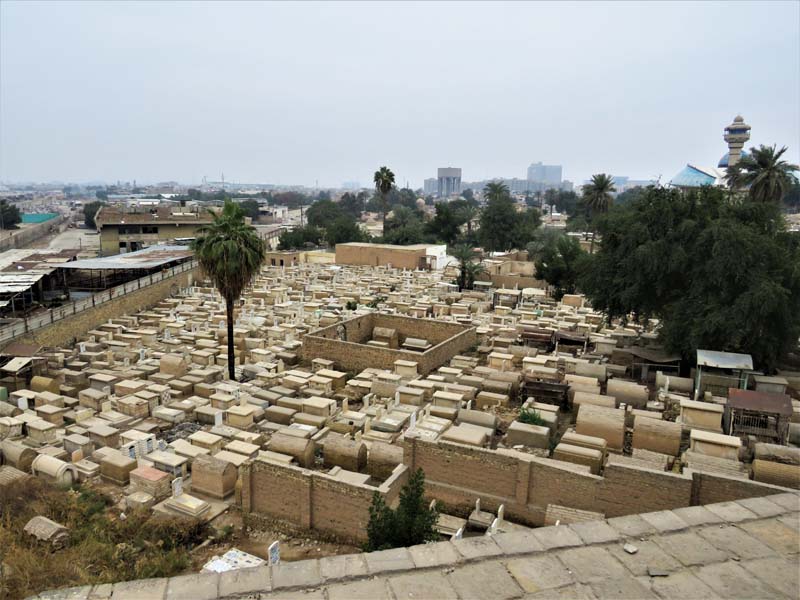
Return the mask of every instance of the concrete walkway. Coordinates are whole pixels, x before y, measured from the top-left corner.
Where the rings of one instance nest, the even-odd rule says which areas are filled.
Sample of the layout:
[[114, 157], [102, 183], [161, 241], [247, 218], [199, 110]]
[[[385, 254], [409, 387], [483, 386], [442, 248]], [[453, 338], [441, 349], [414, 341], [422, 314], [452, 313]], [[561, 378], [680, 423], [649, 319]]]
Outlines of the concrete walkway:
[[[503, 534], [385, 551], [294, 562], [222, 574], [200, 574], [57, 591], [43, 594], [38, 598], [168, 600], [179, 599], [196, 600], [224, 598], [331, 600], [414, 600], [545, 598], [660, 598], [664, 599], [717, 598], [800, 598], [800, 494], [785, 494], [539, 529], [529, 532]], [[625, 551], [625, 544], [635, 545], [635, 554]]]

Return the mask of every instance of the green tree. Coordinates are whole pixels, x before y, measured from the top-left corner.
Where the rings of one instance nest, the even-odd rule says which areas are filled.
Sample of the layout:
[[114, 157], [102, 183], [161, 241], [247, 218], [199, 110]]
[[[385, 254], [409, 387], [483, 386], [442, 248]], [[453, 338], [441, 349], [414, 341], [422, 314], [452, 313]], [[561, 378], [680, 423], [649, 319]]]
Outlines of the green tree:
[[479, 275], [485, 272], [485, 267], [480, 262], [476, 262], [477, 255], [473, 249], [467, 245], [463, 244], [450, 249], [450, 254], [457, 260], [458, 264], [459, 276], [458, 281], [459, 291], [466, 289], [471, 289], [475, 281]]
[[5, 229], [15, 229], [22, 219], [20, 212], [17, 206], [13, 204], [10, 204], [3, 199], [0, 203], [0, 228]]
[[392, 212], [391, 216], [386, 220], [383, 238], [385, 243], [403, 245], [422, 243], [424, 239], [423, 225], [416, 212], [403, 206], [396, 206]]
[[229, 379], [235, 379], [234, 324], [234, 304], [259, 272], [266, 252], [264, 241], [258, 237], [255, 228], [245, 224], [244, 214], [240, 208], [230, 200], [226, 200], [221, 214], [210, 211], [213, 217], [213, 223], [202, 227], [192, 245], [200, 265], [225, 300], [226, 307], [228, 368]]
[[800, 329], [800, 235], [786, 231], [784, 220], [777, 203], [744, 202], [730, 203], [724, 190], [707, 187], [687, 192], [672, 189], [648, 188], [644, 195], [623, 206], [617, 206], [597, 222], [604, 241], [598, 253], [587, 258], [580, 269], [579, 287], [591, 300], [593, 307], [606, 313], [609, 319], [631, 315], [640, 319], [655, 317], [661, 321], [660, 335], [667, 349], [679, 353], [689, 362], [698, 348], [748, 353], [760, 367], [771, 368], [796, 347]]
[[484, 248], [489, 252], [509, 250], [513, 245], [513, 231], [518, 218], [518, 214], [514, 203], [510, 196], [508, 188], [504, 184], [492, 182], [486, 185], [484, 189], [484, 195], [487, 199], [487, 203], [481, 214], [479, 238]]
[[311, 226], [319, 227], [323, 227], [344, 216], [343, 212], [339, 205], [328, 199], [326, 200], [318, 200], [307, 209], [305, 213], [307, 224]]
[[468, 189], [463, 190], [461, 194], [461, 197], [465, 199], [468, 203], [469, 202], [475, 201], [474, 193], [472, 189], [470, 188], [466, 188]]
[[375, 185], [376, 191], [380, 195], [382, 206], [382, 222], [385, 235], [386, 221], [386, 216], [388, 209], [387, 194], [395, 187], [395, 175], [388, 167], [382, 166], [374, 174], [373, 180]]
[[108, 191], [106, 190], [97, 190], [95, 193], [95, 197], [99, 200], [103, 201], [107, 201], [108, 199]]
[[359, 220], [365, 209], [366, 201], [366, 194], [363, 192], [356, 193], [346, 192], [339, 201], [339, 205], [342, 211], [349, 215], [354, 219]]
[[474, 221], [478, 219], [480, 212], [478, 203], [470, 193], [470, 198], [463, 200], [459, 199], [449, 204], [456, 213], [461, 224], [465, 224], [467, 228], [467, 238], [472, 239]]
[[533, 239], [541, 224], [541, 219], [539, 211], [533, 208], [528, 208], [525, 210], [517, 213], [517, 217], [512, 232], [511, 247], [521, 249], [526, 247], [529, 242]]
[[743, 156], [737, 164], [727, 169], [727, 176], [729, 184], [733, 189], [747, 189], [748, 196], [752, 201], [762, 203], [772, 202], [780, 203], [786, 194], [798, 180], [794, 174], [800, 167], [781, 159], [787, 148], [783, 147], [777, 151], [775, 145], [771, 146], [762, 145], [758, 148], [751, 148], [750, 154]]
[[304, 226], [282, 231], [279, 237], [278, 250], [288, 250], [303, 249], [312, 246], [312, 247], [321, 245], [326, 233], [322, 229], [312, 226]]
[[647, 188], [641, 186], [637, 186], [626, 190], [617, 195], [617, 196], [614, 200], [614, 205], [623, 205], [628, 203], [640, 197], [645, 193]]
[[96, 229], [95, 217], [100, 209], [107, 204], [101, 201], [94, 201], [83, 205], [84, 223], [87, 228]]
[[537, 278], [544, 280], [554, 288], [553, 295], [556, 300], [560, 300], [566, 294], [572, 294], [576, 292], [581, 260], [586, 254], [581, 248], [578, 240], [563, 233], [549, 237], [539, 252], [535, 264]]
[[594, 222], [598, 214], [605, 214], [613, 203], [613, 194], [616, 190], [613, 183], [613, 178], [607, 174], [596, 174], [592, 176], [590, 183], [583, 186], [583, 200], [586, 207], [591, 213], [592, 217], [590, 254], [593, 252], [595, 233], [595, 227]]
[[358, 242], [365, 242], [369, 241], [369, 237], [350, 216], [344, 215], [327, 224], [325, 228], [325, 239], [329, 246], [334, 246], [339, 243]]
[[259, 204], [257, 200], [251, 199], [246, 199], [248, 200], [241, 201], [238, 205], [242, 211], [245, 216], [249, 217], [254, 221], [258, 219], [260, 214]]
[[435, 216], [426, 225], [426, 229], [436, 240], [440, 240], [449, 245], [453, 244], [459, 235], [462, 222], [459, 216], [452, 206], [446, 202], [440, 202], [435, 205]]
[[366, 551], [374, 551], [416, 545], [439, 539], [436, 528], [439, 512], [437, 506], [430, 507], [426, 502], [424, 496], [424, 472], [419, 469], [411, 475], [401, 490], [399, 504], [395, 511], [388, 507], [379, 492], [375, 491], [369, 513], [369, 521], [367, 527], [368, 541], [365, 546]]

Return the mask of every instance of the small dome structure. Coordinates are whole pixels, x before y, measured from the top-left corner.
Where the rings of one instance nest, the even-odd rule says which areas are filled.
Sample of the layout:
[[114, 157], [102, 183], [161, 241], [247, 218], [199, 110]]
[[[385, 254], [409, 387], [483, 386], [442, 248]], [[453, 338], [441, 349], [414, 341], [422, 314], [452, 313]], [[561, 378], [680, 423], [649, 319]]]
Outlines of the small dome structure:
[[[717, 166], [719, 168], [727, 168], [729, 165], [729, 159], [730, 153], [725, 153], [721, 158]], [[746, 151], [742, 151], [740, 155], [742, 159], [743, 158], [749, 156], [749, 155]]]

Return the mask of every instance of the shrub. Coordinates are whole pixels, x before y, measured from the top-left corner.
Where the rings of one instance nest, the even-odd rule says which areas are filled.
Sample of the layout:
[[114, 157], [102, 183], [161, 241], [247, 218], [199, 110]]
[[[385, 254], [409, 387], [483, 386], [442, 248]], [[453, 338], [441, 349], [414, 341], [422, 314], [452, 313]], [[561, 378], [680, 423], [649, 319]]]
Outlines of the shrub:
[[376, 491], [373, 496], [372, 504], [369, 510], [370, 517], [367, 528], [368, 541], [365, 547], [366, 552], [415, 545], [438, 539], [438, 533], [435, 528], [439, 512], [436, 506], [431, 507], [427, 505], [424, 496], [424, 472], [418, 468], [403, 487], [400, 493], [399, 507], [394, 510], [387, 506], [382, 496]]
[[518, 420], [519, 421], [526, 424], [537, 425], [547, 425], [546, 421], [543, 419], [538, 411], [534, 409], [522, 408], [519, 415]]

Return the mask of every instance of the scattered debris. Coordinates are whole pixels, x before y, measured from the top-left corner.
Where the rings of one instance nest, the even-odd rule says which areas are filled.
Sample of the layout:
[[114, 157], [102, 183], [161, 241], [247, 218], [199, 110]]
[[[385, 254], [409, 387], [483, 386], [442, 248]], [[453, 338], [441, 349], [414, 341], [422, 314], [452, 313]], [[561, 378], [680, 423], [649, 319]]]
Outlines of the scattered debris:
[[638, 547], [632, 544], [628, 543], [624, 544], [623, 549], [626, 553], [631, 554], [636, 554], [638, 551]]

